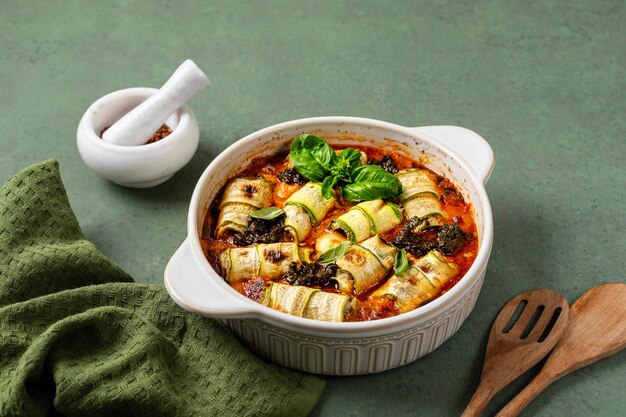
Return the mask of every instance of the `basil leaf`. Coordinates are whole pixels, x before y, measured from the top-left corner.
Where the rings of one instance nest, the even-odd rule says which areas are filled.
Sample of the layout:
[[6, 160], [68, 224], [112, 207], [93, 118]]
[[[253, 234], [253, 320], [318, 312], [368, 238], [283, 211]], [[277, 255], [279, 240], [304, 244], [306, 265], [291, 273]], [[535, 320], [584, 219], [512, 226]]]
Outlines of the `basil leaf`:
[[379, 166], [375, 165], [365, 165], [357, 168], [353, 171], [351, 178], [352, 183], [346, 184], [341, 187], [341, 191], [344, 198], [349, 201], [366, 201], [385, 198], [394, 197], [402, 193], [402, 186], [398, 178], [394, 175], [389, 173]]
[[333, 187], [336, 183], [338, 178], [333, 176], [329, 176], [324, 179], [321, 189], [322, 195], [323, 197], [328, 200], [332, 198], [333, 196]]
[[311, 181], [321, 182], [329, 175], [331, 167], [336, 163], [337, 156], [330, 146], [326, 142], [323, 138], [309, 134], [302, 134], [294, 139], [291, 145], [290, 152], [290, 158], [297, 171]]
[[409, 266], [408, 257], [406, 252], [404, 249], [400, 249], [396, 254], [394, 265], [394, 273], [397, 275], [403, 274], [408, 268]]
[[334, 176], [339, 180], [346, 182], [350, 182], [351, 175], [354, 170], [359, 165], [360, 159], [360, 153], [354, 149], [348, 148], [340, 152], [335, 162], [330, 169], [330, 175]]
[[276, 207], [267, 207], [250, 213], [250, 217], [266, 220], [271, 220], [276, 218], [285, 213], [284, 210]]
[[344, 241], [339, 245], [324, 252], [317, 258], [316, 262], [321, 263], [319, 264], [326, 265], [335, 262], [338, 258], [344, 255], [351, 244], [352, 243], [348, 241]]
[[351, 172], [355, 170], [360, 164], [361, 154], [358, 150], [351, 148], [347, 148], [340, 152], [339, 156], [338, 156], [340, 160], [344, 160], [347, 161]]

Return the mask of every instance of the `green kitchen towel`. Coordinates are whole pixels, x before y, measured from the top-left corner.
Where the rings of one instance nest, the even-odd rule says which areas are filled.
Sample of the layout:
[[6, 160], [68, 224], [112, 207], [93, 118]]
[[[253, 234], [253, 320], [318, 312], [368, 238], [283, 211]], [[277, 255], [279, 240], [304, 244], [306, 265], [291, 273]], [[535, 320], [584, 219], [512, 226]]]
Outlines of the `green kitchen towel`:
[[325, 383], [318, 378], [267, 363], [250, 353], [226, 330], [216, 322], [184, 311], [171, 300], [162, 286], [136, 284], [131, 277], [99, 252], [93, 244], [85, 240], [68, 202], [55, 160], [49, 160], [27, 168], [8, 180], [0, 191], [0, 416], [299, 416], [308, 414], [318, 400]]

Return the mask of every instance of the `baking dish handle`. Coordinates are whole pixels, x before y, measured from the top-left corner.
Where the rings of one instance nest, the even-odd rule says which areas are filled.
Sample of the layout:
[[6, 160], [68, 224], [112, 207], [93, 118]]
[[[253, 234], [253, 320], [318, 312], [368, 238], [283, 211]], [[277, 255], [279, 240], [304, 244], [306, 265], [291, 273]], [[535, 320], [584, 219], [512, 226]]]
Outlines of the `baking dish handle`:
[[164, 275], [165, 286], [171, 298], [183, 308], [200, 315], [218, 318], [240, 318], [251, 317], [255, 315], [253, 310], [245, 306], [246, 299], [237, 299], [237, 293], [224, 282], [208, 278], [194, 254], [188, 237], [176, 251], [167, 264]]
[[442, 125], [443, 126], [429, 126], [410, 128], [418, 133], [424, 133], [428, 136], [431, 136], [447, 145], [453, 150], [457, 152], [470, 166], [483, 183], [486, 184], [491, 174], [494, 164], [494, 155], [490, 146], [485, 139], [471, 130], [462, 127]]

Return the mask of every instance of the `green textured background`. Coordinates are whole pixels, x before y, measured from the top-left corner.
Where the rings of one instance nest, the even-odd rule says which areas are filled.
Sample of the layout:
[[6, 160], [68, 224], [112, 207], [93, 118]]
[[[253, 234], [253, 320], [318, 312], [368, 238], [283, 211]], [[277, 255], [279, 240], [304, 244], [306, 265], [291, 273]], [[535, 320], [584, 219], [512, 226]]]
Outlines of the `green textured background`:
[[[484, 287], [475, 309], [460, 331], [435, 352], [409, 366], [377, 375], [326, 379], [329, 385], [313, 416], [450, 416], [460, 414], [477, 383], [489, 327], [500, 308], [512, 295], [541, 286], [562, 291], [571, 302], [593, 285], [606, 281], [625, 281], [625, 226], [626, 4], [622, 1], [403, 1], [389, 2], [219, 1], [197, 0], [176, 4], [172, 2], [0, 1], [0, 181], [28, 165], [52, 156], [58, 159], [73, 208], [87, 237], [141, 282], [161, 283], [165, 264], [185, 235], [186, 210], [195, 182], [210, 160], [232, 142], [260, 128], [291, 119], [321, 115], [352, 115], [376, 118], [408, 126], [453, 124], [471, 128], [487, 139], [496, 154], [496, 167], [487, 187], [495, 217], [495, 243]], [[78, 120], [91, 102], [109, 91], [134, 86], [160, 86], [185, 57], [194, 59], [210, 76], [214, 86], [190, 103], [201, 124], [201, 143], [195, 158], [169, 182], [150, 190], [127, 190], [101, 179], [81, 162], [74, 142]], [[557, 382], [529, 406], [524, 416], [621, 416], [626, 414], [626, 353], [622, 353]], [[532, 375], [532, 371], [499, 395], [485, 413], [492, 416]]]

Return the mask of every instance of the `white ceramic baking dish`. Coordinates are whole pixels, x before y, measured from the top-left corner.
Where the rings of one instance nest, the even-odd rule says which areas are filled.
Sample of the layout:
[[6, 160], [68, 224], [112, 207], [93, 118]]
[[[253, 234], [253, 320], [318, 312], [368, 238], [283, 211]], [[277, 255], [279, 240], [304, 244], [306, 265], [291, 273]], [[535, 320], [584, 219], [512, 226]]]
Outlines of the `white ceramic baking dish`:
[[[251, 349], [263, 357], [284, 366], [318, 374], [349, 375], [379, 372], [407, 364], [434, 350], [455, 333], [473, 309], [481, 288], [492, 246], [493, 226], [491, 209], [484, 187], [493, 167], [494, 159], [492, 150], [483, 138], [468, 129], [451, 126], [435, 126], [411, 128], [371, 119], [347, 117], [319, 117], [286, 122], [257, 131], [234, 143], [213, 160], [197, 183], [188, 212], [188, 237], [172, 257], [165, 270], [165, 285], [172, 298], [183, 308], [201, 315], [220, 319]], [[212, 268], [202, 252], [199, 239], [204, 214], [219, 190], [253, 158], [287, 150], [292, 138], [304, 132], [319, 134], [333, 144], [359, 144], [379, 147], [402, 152], [452, 180], [473, 206], [479, 237], [479, 250], [476, 260], [465, 276], [449, 291], [435, 300], [411, 312], [375, 321], [338, 323], [317, 321], [289, 315], [272, 309], [248, 299], [231, 288]]]

